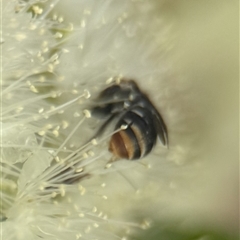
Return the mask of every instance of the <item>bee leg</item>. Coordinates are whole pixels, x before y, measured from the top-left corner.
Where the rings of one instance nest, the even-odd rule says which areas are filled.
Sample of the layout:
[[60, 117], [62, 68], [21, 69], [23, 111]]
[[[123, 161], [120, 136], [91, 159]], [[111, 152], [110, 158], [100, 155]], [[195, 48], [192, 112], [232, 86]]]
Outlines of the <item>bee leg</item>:
[[89, 143], [94, 139], [102, 135], [102, 134], [108, 125], [114, 118], [117, 114], [114, 114], [110, 116], [101, 126], [98, 130], [90, 139], [86, 141], [83, 145], [87, 145]]
[[95, 138], [102, 135], [102, 134], [108, 125], [114, 118], [117, 114], [114, 114], [108, 118], [102, 125], [96, 133], [90, 140], [90, 141]]

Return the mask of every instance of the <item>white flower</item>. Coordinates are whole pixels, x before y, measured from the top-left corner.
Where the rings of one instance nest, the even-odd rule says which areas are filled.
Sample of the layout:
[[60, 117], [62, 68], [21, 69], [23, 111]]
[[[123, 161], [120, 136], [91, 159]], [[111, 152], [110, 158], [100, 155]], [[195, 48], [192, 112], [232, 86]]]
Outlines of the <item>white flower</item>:
[[[149, 224], [143, 218], [138, 221], [125, 217], [132, 205], [131, 198], [124, 199], [125, 194], [129, 193], [134, 195], [139, 186], [145, 182], [143, 176], [138, 175], [145, 167], [135, 163], [120, 162], [109, 168], [104, 169], [110, 158], [104, 139], [96, 145], [91, 143], [83, 145], [92, 135], [96, 128], [91, 121], [87, 121], [89, 101], [110, 78], [125, 76], [145, 78], [151, 83], [155, 75], [161, 74], [160, 62], [154, 63], [153, 58], [159, 55], [151, 45], [164, 37], [154, 33], [153, 28], [158, 29], [163, 24], [155, 14], [153, 18], [154, 24], [148, 27], [145, 19], [152, 16], [148, 14], [155, 11], [152, 4], [125, 1], [118, 6], [117, 11], [111, 14], [111, 10], [116, 7], [112, 1], [97, 3], [93, 1], [82, 1], [77, 4], [80, 8], [80, 24], [66, 24], [64, 18], [53, 13], [57, 1], [49, 2], [42, 1], [43, 6], [36, 1], [28, 2], [4, 1], [3, 6], [3, 34], [2, 43], [3, 49], [2, 120], [1, 199], [2, 238], [7, 239], [76, 239], [80, 238], [99, 239], [123, 239], [135, 229], [144, 228]], [[137, 185], [131, 182], [124, 174], [128, 175], [134, 172]], [[127, 54], [134, 48], [135, 55]], [[126, 169], [125, 173], [117, 172]], [[119, 191], [114, 190], [117, 184]], [[75, 184], [68, 185], [73, 180]], [[115, 182], [115, 186], [110, 184]]]
[[[216, 164], [220, 165], [218, 173], [224, 169], [222, 162], [216, 162], [216, 155], [194, 144], [201, 130], [196, 130], [196, 126], [201, 126], [202, 120], [196, 121], [205, 113], [196, 102], [200, 100], [204, 102], [209, 100], [197, 95], [198, 85], [184, 79], [180, 74], [185, 62], [177, 62], [179, 75], [175, 76], [168, 62], [169, 58], [168, 51], [172, 49], [171, 21], [163, 1], [137, 1], [91, 0], [51, 1], [39, 0], [24, 1], [4, 0], [2, 8], [3, 17], [1, 45], [2, 49], [1, 134], [1, 235], [5, 239], [126, 239], [146, 228], [154, 221], [159, 220], [170, 225], [177, 219], [185, 223], [185, 228], [197, 227], [209, 221], [213, 225], [217, 218], [218, 208], [212, 207], [216, 197], [223, 195], [219, 194], [220, 185], [207, 186], [213, 179]], [[169, 150], [157, 146], [149, 156], [140, 161], [119, 161], [105, 167], [112, 155], [108, 151], [108, 139], [112, 132], [108, 130], [97, 142], [86, 142], [93, 136], [101, 122], [90, 117], [88, 108], [101, 89], [114, 78], [133, 78], [149, 95], [164, 116], [168, 126], [171, 144]], [[183, 45], [184, 54], [188, 53], [188, 46]], [[215, 132], [208, 129], [214, 138]], [[209, 210], [213, 209], [214, 214], [208, 214]], [[193, 77], [195, 72], [188, 70]]]

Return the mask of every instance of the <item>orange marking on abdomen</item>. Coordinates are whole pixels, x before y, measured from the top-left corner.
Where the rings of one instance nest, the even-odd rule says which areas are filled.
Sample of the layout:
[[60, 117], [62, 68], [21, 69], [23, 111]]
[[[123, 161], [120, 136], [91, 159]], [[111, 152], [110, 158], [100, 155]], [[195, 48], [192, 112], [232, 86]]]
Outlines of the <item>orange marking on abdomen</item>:
[[112, 135], [109, 146], [109, 151], [119, 158], [130, 159], [132, 159], [134, 155], [134, 146], [132, 142], [127, 133], [127, 131], [122, 130]]

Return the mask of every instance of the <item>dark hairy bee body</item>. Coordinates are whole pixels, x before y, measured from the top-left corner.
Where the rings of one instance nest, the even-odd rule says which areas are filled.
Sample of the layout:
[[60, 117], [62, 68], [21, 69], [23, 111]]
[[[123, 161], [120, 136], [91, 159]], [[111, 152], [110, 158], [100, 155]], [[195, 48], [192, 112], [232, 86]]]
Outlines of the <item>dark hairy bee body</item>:
[[158, 137], [164, 146], [168, 145], [168, 140], [167, 129], [162, 117], [145, 94], [141, 92], [136, 83], [132, 80], [121, 80], [120, 83], [115, 83], [102, 91], [97, 99], [97, 102], [92, 109], [92, 115], [97, 117], [106, 119], [102, 126], [98, 130], [96, 137], [102, 134], [105, 129], [110, 123], [112, 120], [117, 119], [115, 127], [115, 130], [119, 130], [114, 133], [111, 137], [109, 145], [109, 150], [116, 159], [120, 159], [137, 160], [149, 154], [155, 145]]

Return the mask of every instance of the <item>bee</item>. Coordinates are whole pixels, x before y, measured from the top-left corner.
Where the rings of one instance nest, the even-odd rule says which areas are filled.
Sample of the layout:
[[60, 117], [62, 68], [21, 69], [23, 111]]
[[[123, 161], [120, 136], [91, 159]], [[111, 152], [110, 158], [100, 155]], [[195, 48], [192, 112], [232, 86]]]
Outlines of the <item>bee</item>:
[[168, 146], [168, 137], [167, 128], [161, 116], [148, 97], [139, 88], [134, 80], [128, 80], [122, 79], [119, 83], [115, 82], [110, 86], [100, 92], [91, 111], [91, 116], [106, 119], [93, 138], [100, 136], [112, 121], [115, 119], [115, 132], [111, 137], [109, 144], [109, 150], [115, 159], [138, 160], [150, 153], [155, 145], [158, 137], [164, 146]]

